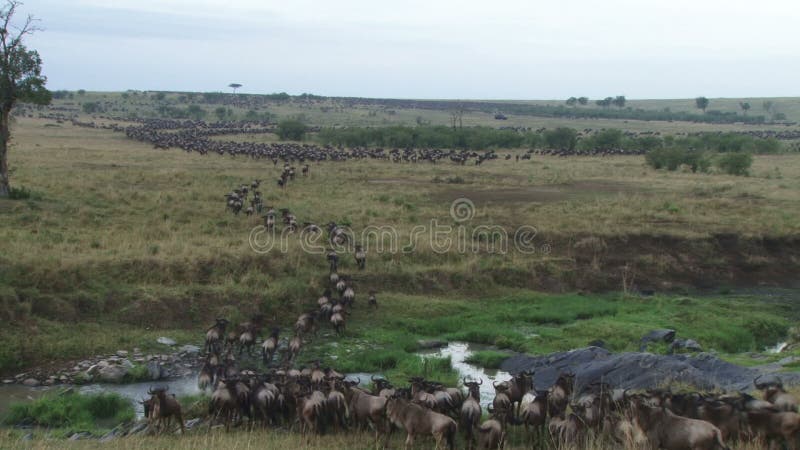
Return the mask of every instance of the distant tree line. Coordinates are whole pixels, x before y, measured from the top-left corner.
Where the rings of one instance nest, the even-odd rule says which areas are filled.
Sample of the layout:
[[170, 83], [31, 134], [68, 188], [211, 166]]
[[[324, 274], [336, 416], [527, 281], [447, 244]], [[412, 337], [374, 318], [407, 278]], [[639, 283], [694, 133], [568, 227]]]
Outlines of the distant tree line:
[[784, 149], [776, 138], [764, 138], [737, 133], [703, 133], [682, 137], [627, 133], [617, 129], [605, 129], [598, 132], [585, 135], [572, 128], [566, 127], [538, 130], [498, 129], [488, 127], [406, 126], [366, 127], [322, 128], [315, 138], [323, 144], [351, 147], [430, 148], [447, 148], [476, 150], [526, 148], [576, 150], [638, 150], [648, 151], [664, 148], [682, 148], [725, 153], [730, 152], [775, 153]]

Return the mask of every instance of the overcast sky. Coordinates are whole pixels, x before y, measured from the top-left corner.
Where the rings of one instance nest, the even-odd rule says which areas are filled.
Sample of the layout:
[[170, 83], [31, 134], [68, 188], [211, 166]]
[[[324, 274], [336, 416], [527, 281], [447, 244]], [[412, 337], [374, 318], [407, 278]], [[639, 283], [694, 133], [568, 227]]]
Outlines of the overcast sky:
[[578, 0], [460, 1], [412, 0], [408, 1], [356, 0], [25, 0], [21, 11], [38, 17], [44, 30], [30, 38], [27, 44], [41, 52], [50, 89], [224, 91], [231, 82], [243, 83], [242, 93], [290, 92], [337, 96], [412, 98], [555, 99], [585, 95], [591, 98], [619, 95], [636, 98], [800, 96], [800, 3], [795, 0]]

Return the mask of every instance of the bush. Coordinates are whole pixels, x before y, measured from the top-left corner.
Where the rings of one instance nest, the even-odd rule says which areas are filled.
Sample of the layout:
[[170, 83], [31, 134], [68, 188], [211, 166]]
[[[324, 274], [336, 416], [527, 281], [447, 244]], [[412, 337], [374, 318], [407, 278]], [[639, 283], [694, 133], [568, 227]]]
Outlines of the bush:
[[675, 171], [683, 165], [687, 166], [694, 172], [707, 172], [710, 166], [710, 161], [704, 153], [696, 150], [690, 150], [674, 147], [669, 148], [663, 148], [652, 150], [646, 154], [645, 158], [648, 165], [657, 170], [664, 169], [671, 171]]
[[101, 394], [83, 395], [72, 392], [56, 395], [46, 395], [31, 402], [13, 403], [7, 416], [3, 422], [8, 425], [31, 425], [49, 427], [69, 428], [82, 431], [96, 429], [98, 421], [110, 421], [117, 424], [134, 419], [134, 410], [131, 402], [117, 394], [105, 393]]
[[277, 133], [280, 139], [289, 140], [302, 140], [305, 135], [307, 128], [305, 124], [299, 120], [295, 119], [286, 119], [278, 123]]
[[14, 200], [42, 200], [42, 195], [24, 187], [16, 188], [12, 187], [9, 192], [9, 199]]
[[717, 160], [717, 165], [725, 174], [740, 176], [747, 176], [753, 161], [752, 153], [744, 152], [732, 152], [734, 153], [729, 153], [719, 156]]
[[468, 363], [488, 369], [498, 369], [502, 363], [504, 361], [509, 358], [509, 354], [502, 352], [486, 350], [488, 351], [479, 351], [471, 354], [464, 360]]

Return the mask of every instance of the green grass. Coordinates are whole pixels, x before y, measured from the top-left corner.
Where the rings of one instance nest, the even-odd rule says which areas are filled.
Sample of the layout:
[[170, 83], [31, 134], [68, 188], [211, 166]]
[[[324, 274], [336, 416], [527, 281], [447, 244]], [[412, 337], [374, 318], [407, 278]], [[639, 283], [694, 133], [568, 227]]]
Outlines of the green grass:
[[489, 369], [498, 369], [502, 363], [504, 361], [510, 357], [508, 353], [489, 350], [483, 350], [481, 351], [476, 351], [468, 356], [465, 361], [468, 363]]
[[116, 425], [134, 418], [133, 406], [129, 400], [123, 398], [117, 394], [108, 393], [84, 395], [71, 392], [66, 393], [46, 395], [30, 402], [12, 404], [8, 413], [2, 422], [7, 425], [30, 425], [49, 428], [60, 428], [66, 436], [73, 432], [86, 431], [96, 434], [100, 434]]

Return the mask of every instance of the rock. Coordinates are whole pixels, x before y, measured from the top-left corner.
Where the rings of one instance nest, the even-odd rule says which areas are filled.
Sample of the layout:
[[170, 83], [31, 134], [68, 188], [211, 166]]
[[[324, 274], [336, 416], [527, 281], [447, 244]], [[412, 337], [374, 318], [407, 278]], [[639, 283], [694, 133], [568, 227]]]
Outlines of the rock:
[[11, 384], [15, 382], [15, 380], [13, 379], [3, 379], [2, 383], [5, 384]]
[[30, 387], [36, 387], [40, 385], [40, 381], [34, 378], [27, 378], [21, 383], [24, 385]]
[[134, 364], [130, 361], [126, 359], [125, 359], [120, 362], [120, 365], [128, 369], [132, 369], [134, 366]]
[[118, 350], [116, 353], [117, 356], [124, 358], [128, 356], [128, 351], [122, 350]]
[[202, 422], [200, 418], [195, 418], [187, 421], [185, 424], [186, 429], [191, 429], [196, 425]]
[[448, 345], [447, 341], [435, 340], [417, 340], [418, 349], [422, 350], [425, 349], [434, 349], [444, 347]]
[[[713, 355], [706, 353], [691, 355], [658, 355], [637, 352], [615, 353], [596, 347], [590, 347], [571, 351], [536, 357], [521, 354], [512, 356], [501, 364], [501, 369], [510, 373], [517, 373], [527, 370], [535, 370], [535, 381], [537, 386], [551, 386], [562, 372], [572, 372], [576, 374], [575, 388], [576, 392], [595, 382], [606, 382], [613, 388], [634, 389], [651, 389], [675, 383], [690, 385], [701, 390], [749, 391], [753, 389], [753, 380], [762, 373], [759, 369], [743, 367], [722, 360]], [[780, 373], [784, 385], [800, 384], [800, 373]], [[768, 381], [766, 374], [759, 382]]]
[[33, 434], [31, 433], [27, 433], [20, 438], [21, 441], [32, 441], [33, 439]]
[[640, 348], [640, 352], [646, 351], [647, 343], [652, 342], [658, 342], [671, 343], [674, 339], [676, 334], [676, 330], [666, 329], [658, 329], [649, 332], [641, 338]]
[[778, 364], [782, 365], [786, 365], [793, 364], [799, 361], [800, 361], [800, 357], [796, 356], [790, 356], [782, 359], [778, 361]]
[[150, 380], [155, 381], [162, 379], [164, 377], [165, 373], [164, 369], [159, 362], [155, 361], [150, 361], [147, 365], [147, 369]]
[[128, 373], [128, 369], [120, 365], [107, 365], [109, 366], [101, 367], [97, 372], [96, 377], [99, 381], [109, 383], [121, 383], [125, 377]]
[[90, 434], [85, 432], [77, 432], [79, 433], [75, 433], [69, 437], [70, 442], [71, 441], [76, 441], [90, 436]]
[[695, 340], [691, 339], [675, 339], [670, 346], [669, 350], [669, 354], [673, 353], [677, 350], [685, 350], [691, 352], [702, 352], [703, 350], [701, 346]]
[[184, 345], [179, 348], [179, 351], [190, 355], [195, 355], [199, 353], [200, 351], [200, 347], [193, 345]]
[[147, 420], [141, 420], [133, 425], [130, 429], [129, 431], [125, 434], [129, 436], [132, 435], [141, 434], [145, 432], [148, 428], [148, 424]]
[[166, 337], [159, 337], [157, 340], [158, 343], [169, 346], [172, 346], [176, 345], [176, 341], [170, 338]]
[[110, 431], [99, 439], [99, 442], [104, 443], [104, 442], [108, 442], [113, 440], [124, 434], [124, 433], [120, 426], [118, 426]]

